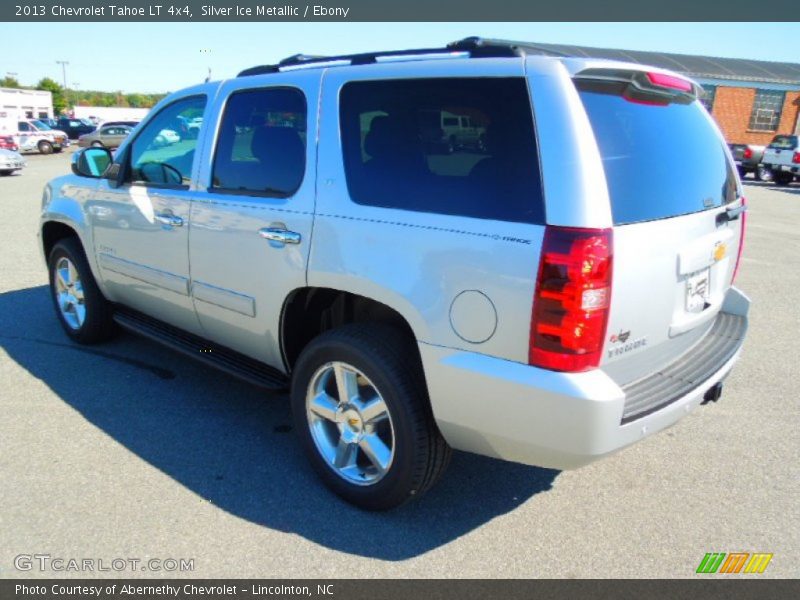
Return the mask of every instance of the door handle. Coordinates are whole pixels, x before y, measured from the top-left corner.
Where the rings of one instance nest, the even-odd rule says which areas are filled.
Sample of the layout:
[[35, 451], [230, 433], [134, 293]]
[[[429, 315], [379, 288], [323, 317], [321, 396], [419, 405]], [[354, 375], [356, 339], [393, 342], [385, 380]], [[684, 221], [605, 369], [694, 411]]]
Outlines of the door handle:
[[740, 218], [747, 210], [747, 206], [743, 204], [738, 207], [727, 209], [726, 211], [718, 214], [716, 220], [718, 226], [723, 225], [727, 222], [734, 221]]
[[259, 230], [259, 236], [270, 241], [285, 244], [299, 244], [301, 241], [301, 235], [298, 233], [284, 229], [268, 227], [270, 228], [263, 228]]
[[179, 227], [183, 225], [183, 219], [172, 214], [164, 213], [154, 215], [155, 220], [164, 225], [171, 227]]

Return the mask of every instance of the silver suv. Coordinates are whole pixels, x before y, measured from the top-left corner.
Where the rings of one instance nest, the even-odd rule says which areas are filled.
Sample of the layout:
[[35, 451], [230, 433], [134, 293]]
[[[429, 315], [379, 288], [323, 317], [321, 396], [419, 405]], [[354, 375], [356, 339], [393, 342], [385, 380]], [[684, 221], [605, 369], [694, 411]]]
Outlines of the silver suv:
[[[367, 510], [392, 508], [428, 490], [441, 475], [453, 448], [513, 461], [560, 469], [580, 467], [671, 425], [699, 405], [719, 397], [722, 382], [738, 357], [746, 330], [749, 299], [732, 286], [742, 249], [745, 203], [732, 159], [717, 127], [697, 99], [699, 85], [675, 74], [646, 66], [556, 55], [524, 44], [470, 38], [443, 48], [323, 58], [295, 56], [277, 65], [254, 67], [227, 81], [199, 85], [171, 95], [156, 107], [113, 156], [100, 147], [74, 154], [73, 174], [51, 181], [44, 191], [40, 233], [56, 312], [68, 336], [79, 343], [100, 343], [120, 325], [268, 389], [290, 388], [295, 429], [313, 466], [330, 489]], [[431, 112], [463, 116], [484, 132], [485, 143], [448, 148], [428, 142]], [[182, 136], [173, 123], [186, 120], [202, 122], [198, 135]], [[165, 129], [176, 134], [168, 146], [158, 142]]]

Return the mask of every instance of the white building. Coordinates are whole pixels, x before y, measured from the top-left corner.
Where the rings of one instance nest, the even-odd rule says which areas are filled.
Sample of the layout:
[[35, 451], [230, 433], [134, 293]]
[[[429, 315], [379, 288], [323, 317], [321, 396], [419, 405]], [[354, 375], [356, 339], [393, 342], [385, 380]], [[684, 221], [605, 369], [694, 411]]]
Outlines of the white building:
[[75, 119], [90, 118], [99, 122], [112, 121], [140, 121], [146, 116], [150, 109], [144, 108], [108, 107], [74, 106], [71, 112]]
[[36, 90], [9, 88], [0, 88], [0, 122], [11, 121], [27, 118], [50, 118], [54, 117], [51, 92]]

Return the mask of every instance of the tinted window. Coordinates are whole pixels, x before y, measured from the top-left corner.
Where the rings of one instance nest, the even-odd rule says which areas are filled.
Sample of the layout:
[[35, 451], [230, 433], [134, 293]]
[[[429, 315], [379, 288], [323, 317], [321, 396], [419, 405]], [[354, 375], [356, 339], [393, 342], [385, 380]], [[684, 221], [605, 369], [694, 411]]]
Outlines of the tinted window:
[[779, 136], [775, 136], [772, 141], [769, 145], [770, 148], [777, 149], [793, 149], [798, 146], [798, 136], [788, 136], [783, 135]]
[[[521, 78], [450, 78], [430, 79], [351, 82], [341, 90], [341, 124], [345, 168], [350, 196], [356, 203], [417, 211], [521, 222], [540, 223], [544, 222], [544, 210], [530, 103], [525, 80]], [[469, 118], [471, 128], [460, 128], [460, 118]]]
[[684, 103], [666, 101], [662, 104], [629, 100], [620, 95], [622, 90], [613, 85], [591, 83], [578, 84], [583, 88], [580, 94], [593, 128], [603, 161], [611, 202], [614, 222], [620, 224], [660, 219], [704, 210], [734, 201], [736, 197], [736, 179], [726, 157], [724, 146], [702, 105], [698, 102]]
[[131, 147], [130, 157], [130, 180], [150, 184], [179, 186], [188, 184], [197, 143], [197, 134], [180, 134], [171, 127], [179, 116], [190, 117], [202, 115], [206, 102], [205, 96], [197, 96], [176, 101], [164, 108], [140, 130]]
[[226, 104], [216, 149], [211, 188], [222, 191], [278, 197], [289, 197], [299, 188], [305, 172], [306, 144], [306, 102], [302, 93], [297, 89], [275, 88], [233, 93]]

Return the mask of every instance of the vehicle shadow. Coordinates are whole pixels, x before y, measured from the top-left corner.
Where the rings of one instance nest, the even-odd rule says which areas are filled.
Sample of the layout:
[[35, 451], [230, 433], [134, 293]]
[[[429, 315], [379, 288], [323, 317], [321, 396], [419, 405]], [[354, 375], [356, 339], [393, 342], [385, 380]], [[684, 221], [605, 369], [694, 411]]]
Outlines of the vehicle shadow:
[[518, 507], [533, 496], [550, 489], [559, 471], [529, 467], [457, 452], [443, 480], [422, 499], [387, 513], [365, 513], [343, 502], [321, 485], [308, 465], [291, 431], [289, 407], [285, 395], [271, 395], [128, 333], [105, 345], [89, 348], [73, 344], [60, 330], [45, 286], [0, 293], [0, 346], [12, 360], [47, 385], [56, 395], [116, 441], [199, 496], [231, 514], [272, 529], [298, 534], [313, 542], [342, 552], [388, 560], [402, 560], [433, 550]]
[[793, 194], [796, 194], [800, 193], [800, 188], [795, 184], [790, 184], [787, 186], [780, 186], [774, 183], [750, 180], [742, 180], [742, 183], [747, 187], [760, 187], [772, 192], [781, 192]]

